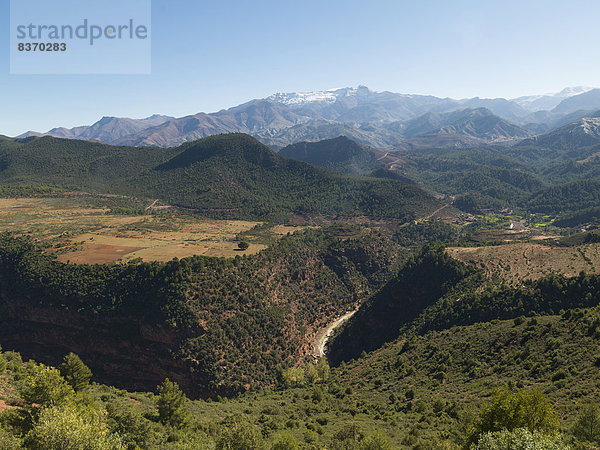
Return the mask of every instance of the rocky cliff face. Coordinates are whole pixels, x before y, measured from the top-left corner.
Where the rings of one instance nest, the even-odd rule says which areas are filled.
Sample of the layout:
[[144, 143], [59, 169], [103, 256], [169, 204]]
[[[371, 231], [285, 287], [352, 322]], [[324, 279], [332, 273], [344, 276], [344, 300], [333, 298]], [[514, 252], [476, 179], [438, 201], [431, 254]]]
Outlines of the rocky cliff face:
[[192, 397], [205, 394], [197, 389], [198, 384], [191, 371], [192, 364], [172, 357], [178, 350], [178, 339], [173, 330], [155, 324], [147, 323], [135, 317], [117, 317], [105, 314], [72, 311], [50, 306], [40, 305], [2, 293], [0, 297], [1, 308], [0, 323], [0, 342], [5, 350], [19, 351], [25, 359], [33, 359], [47, 364], [56, 365], [60, 364], [64, 355], [71, 351], [77, 353], [92, 370], [94, 375], [92, 380], [130, 390], [152, 391], [167, 377], [178, 382]]

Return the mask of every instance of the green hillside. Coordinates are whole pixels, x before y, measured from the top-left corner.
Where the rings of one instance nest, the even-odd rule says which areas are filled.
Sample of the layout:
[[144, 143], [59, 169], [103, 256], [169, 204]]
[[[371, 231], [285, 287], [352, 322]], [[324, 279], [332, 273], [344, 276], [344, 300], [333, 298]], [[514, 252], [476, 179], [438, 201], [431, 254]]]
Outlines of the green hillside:
[[335, 337], [331, 345], [330, 359], [336, 363], [357, 357], [363, 351], [369, 351], [378, 348], [402, 335], [414, 334], [419, 335], [432, 330], [444, 330], [456, 325], [470, 325], [474, 323], [542, 314], [557, 314], [570, 308], [597, 307], [600, 296], [600, 276], [582, 274], [572, 278], [551, 274], [534, 281], [528, 281], [517, 287], [507, 285], [497, 280], [487, 279], [481, 271], [450, 258], [441, 246], [426, 246], [379, 292], [363, 304], [359, 310]]
[[253, 138], [242, 134], [230, 134], [210, 137], [169, 149], [116, 147], [91, 142], [57, 139], [48, 137], [0, 142], [0, 181], [3, 185], [34, 184], [48, 185], [64, 189], [90, 190], [94, 192], [141, 196], [158, 199], [173, 205], [194, 209], [208, 216], [230, 218], [268, 218], [274, 220], [287, 220], [292, 214], [351, 217], [358, 215], [405, 220], [424, 214], [436, 208], [437, 201], [420, 189], [395, 180], [366, 178], [340, 174], [281, 157]]
[[70, 189], [87, 189], [105, 193], [126, 193], [130, 188], [127, 179], [140, 170], [153, 167], [167, 160], [179, 152], [173, 149], [115, 147], [104, 144], [86, 141], [61, 139], [49, 137], [19, 139], [18, 140], [0, 141], [0, 181], [3, 185], [26, 184], [41, 184]]
[[427, 248], [411, 258], [394, 279], [360, 308], [358, 312], [336, 337], [330, 348], [330, 359], [336, 363], [357, 357], [364, 351], [372, 351], [397, 338], [401, 329], [412, 321], [426, 308], [436, 302], [458, 283], [472, 272], [467, 266], [449, 257], [442, 247]]
[[523, 213], [542, 213], [556, 216], [595, 207], [598, 203], [597, 182], [600, 178], [599, 151], [599, 145], [573, 148], [569, 150], [550, 148], [527, 142], [513, 147], [484, 146], [466, 149], [422, 149], [418, 151], [405, 151], [397, 153], [405, 162], [399, 170], [405, 175], [438, 192], [456, 196], [455, 207], [478, 215], [490, 210], [497, 211], [507, 208]]
[[378, 162], [374, 153], [367, 148], [344, 136], [341, 136], [337, 138], [324, 140], [317, 142], [302, 142], [290, 145], [282, 149], [279, 154], [287, 157], [306, 162], [310, 164], [325, 167], [339, 172], [353, 174], [365, 174], [375, 170], [383, 165]]
[[584, 180], [550, 187], [539, 192], [529, 201], [530, 207], [532, 211], [555, 214], [567, 212], [581, 211], [600, 205], [600, 180], [595, 180]]

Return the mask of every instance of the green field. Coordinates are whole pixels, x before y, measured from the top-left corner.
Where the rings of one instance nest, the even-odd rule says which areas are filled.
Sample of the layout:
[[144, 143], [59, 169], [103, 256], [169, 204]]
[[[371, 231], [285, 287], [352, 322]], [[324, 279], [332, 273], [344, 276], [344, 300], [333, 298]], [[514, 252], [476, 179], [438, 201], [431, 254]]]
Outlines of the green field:
[[[57, 254], [59, 261], [77, 263], [102, 263], [123, 262], [139, 259], [146, 261], [163, 261], [197, 255], [224, 257], [256, 253], [289, 232], [297, 231], [303, 227], [285, 226], [268, 226], [261, 222], [236, 220], [214, 220], [163, 209], [153, 213], [149, 209], [147, 214], [114, 214], [106, 201], [95, 197], [69, 196], [49, 198], [0, 198], [0, 231], [30, 236], [49, 246], [48, 251]], [[242, 252], [237, 246], [242, 236], [251, 245]]]

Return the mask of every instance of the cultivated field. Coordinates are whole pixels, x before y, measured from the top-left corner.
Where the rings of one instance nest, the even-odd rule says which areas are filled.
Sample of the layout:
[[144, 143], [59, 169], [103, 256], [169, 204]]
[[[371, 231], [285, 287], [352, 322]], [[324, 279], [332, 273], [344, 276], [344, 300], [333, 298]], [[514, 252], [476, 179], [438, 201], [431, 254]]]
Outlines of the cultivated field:
[[[140, 258], [145, 261], [163, 261], [195, 255], [228, 257], [259, 252], [282, 235], [296, 231], [299, 227], [278, 226], [274, 227], [264, 226], [261, 222], [205, 219], [186, 214], [167, 213], [138, 215], [132, 214], [111, 214], [109, 207], [102, 205], [102, 200], [77, 197], [60, 198], [34, 198], [0, 199], [0, 232], [8, 231], [32, 237], [49, 247], [48, 252], [58, 253], [58, 259], [64, 262], [81, 263], [100, 263], [123, 262]], [[250, 245], [246, 251], [239, 251], [237, 244], [240, 239], [246, 240]]]
[[583, 271], [590, 273], [600, 273], [600, 244], [587, 244], [574, 247], [557, 247], [534, 243], [513, 243], [504, 245], [480, 247], [451, 248], [447, 250], [451, 256], [463, 262], [474, 265], [483, 269], [490, 275], [497, 275], [509, 282], [516, 283], [526, 279], [537, 279], [550, 273], [559, 273], [569, 276], [574, 276]]

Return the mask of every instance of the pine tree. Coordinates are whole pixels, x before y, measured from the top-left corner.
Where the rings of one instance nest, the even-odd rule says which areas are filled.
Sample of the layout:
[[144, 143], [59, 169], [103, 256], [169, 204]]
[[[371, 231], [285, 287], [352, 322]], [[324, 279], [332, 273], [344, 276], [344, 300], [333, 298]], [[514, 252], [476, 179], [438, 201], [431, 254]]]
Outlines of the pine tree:
[[63, 377], [73, 388], [77, 392], [84, 390], [89, 386], [89, 382], [92, 375], [91, 371], [82, 361], [77, 355], [71, 352], [64, 357], [64, 361], [59, 368], [60, 372]]
[[176, 382], [172, 382], [168, 378], [157, 388], [159, 396], [157, 400], [157, 405], [160, 423], [178, 428], [186, 422], [188, 413], [187, 404], [187, 398]]

